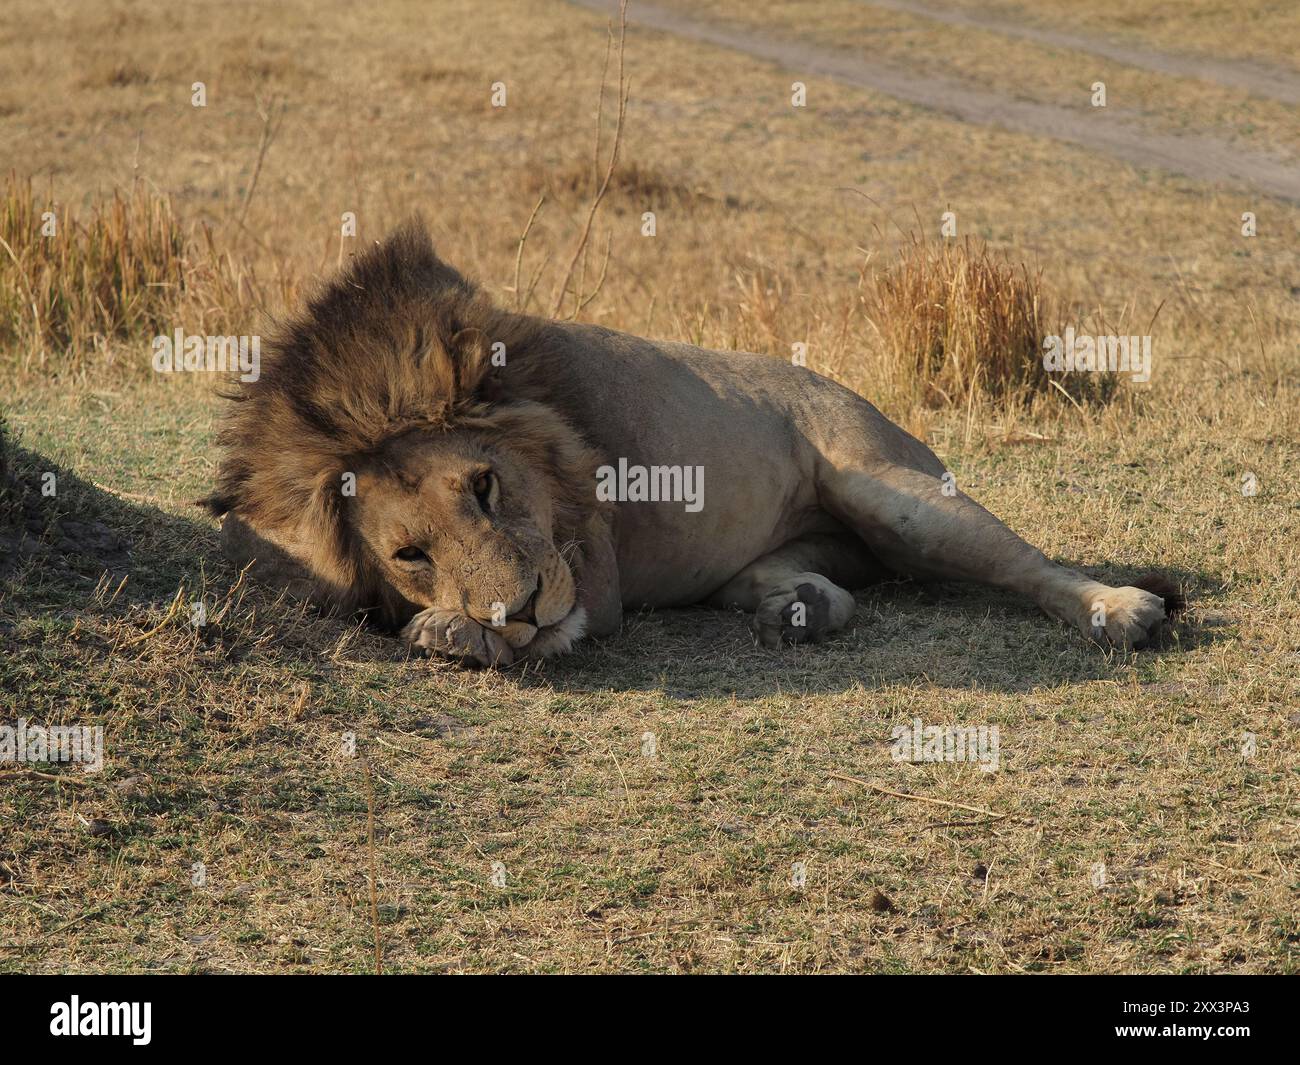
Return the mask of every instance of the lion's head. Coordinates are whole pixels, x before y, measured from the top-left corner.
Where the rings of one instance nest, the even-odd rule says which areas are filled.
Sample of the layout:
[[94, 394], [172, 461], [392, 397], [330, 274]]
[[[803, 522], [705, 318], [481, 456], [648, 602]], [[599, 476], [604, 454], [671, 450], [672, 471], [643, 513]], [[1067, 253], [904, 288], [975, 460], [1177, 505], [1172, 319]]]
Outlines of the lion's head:
[[267, 539], [291, 552], [314, 575], [320, 596], [347, 610], [378, 609], [388, 625], [399, 625], [420, 609], [435, 608], [519, 631], [560, 624], [575, 606], [574, 569], [581, 566], [581, 531], [599, 508], [593, 488], [598, 458], [564, 414], [564, 397], [555, 395], [563, 349], [547, 322], [501, 311], [436, 255], [426, 229], [417, 220], [359, 257], [269, 340], [257, 380], [239, 383], [219, 441], [223, 450], [214, 494], [203, 502], [215, 515], [235, 514]]

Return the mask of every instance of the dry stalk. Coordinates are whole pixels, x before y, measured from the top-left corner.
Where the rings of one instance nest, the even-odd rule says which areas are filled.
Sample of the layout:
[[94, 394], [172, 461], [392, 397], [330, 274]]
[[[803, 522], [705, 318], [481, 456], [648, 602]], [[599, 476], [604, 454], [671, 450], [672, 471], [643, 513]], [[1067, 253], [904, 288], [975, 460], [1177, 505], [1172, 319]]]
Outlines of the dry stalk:
[[369, 759], [365, 758], [362, 762], [367, 791], [368, 817], [367, 821], [368, 835], [369, 889], [371, 917], [374, 943], [375, 967], [376, 976], [383, 974], [377, 899], [377, 880], [374, 833], [375, 829], [375, 812], [373, 782]]
[[997, 820], [1007, 818], [1008, 814], [999, 814], [989, 810], [960, 803], [919, 795], [890, 790], [859, 778], [832, 772], [828, 774], [830, 778], [859, 785], [879, 794], [969, 811]]
[[[557, 317], [563, 306], [574, 271], [585, 253], [596, 215], [611, 185], [621, 150], [629, 88], [625, 73], [626, 0], [620, 4], [620, 20], [617, 55], [618, 61], [618, 106], [613, 141], [602, 180], [589, 206], [580, 235], [571, 255], [566, 269], [555, 292], [551, 312], [552, 317]], [[590, 299], [585, 300], [580, 290], [576, 295], [573, 318]], [[600, 130], [598, 125], [596, 138], [599, 142]], [[602, 77], [602, 100], [604, 90]]]
[[[252, 175], [244, 196], [237, 224], [242, 230], [256, 188], [267, 152], [278, 133], [284, 119], [285, 109], [284, 103], [273, 96], [269, 104], [264, 104], [259, 96], [256, 102], [257, 111], [262, 121], [262, 126], [256, 160]], [[278, 105], [279, 111], [278, 117], [275, 112]]]

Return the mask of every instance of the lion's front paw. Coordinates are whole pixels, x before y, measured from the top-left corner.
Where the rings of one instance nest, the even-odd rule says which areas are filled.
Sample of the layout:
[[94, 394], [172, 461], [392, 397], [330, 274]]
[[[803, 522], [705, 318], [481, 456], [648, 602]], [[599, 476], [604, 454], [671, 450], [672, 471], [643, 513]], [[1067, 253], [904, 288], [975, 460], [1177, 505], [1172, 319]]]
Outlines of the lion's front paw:
[[[510, 665], [515, 657], [510, 637], [521, 638], [524, 633], [492, 629], [462, 614], [430, 607], [416, 615], [403, 629], [402, 637], [411, 646], [427, 653], [482, 667], [496, 667]], [[531, 639], [531, 632], [526, 635]]]
[[1157, 637], [1167, 615], [1165, 602], [1160, 596], [1136, 587], [1106, 588], [1090, 597], [1084, 631], [1100, 642], [1107, 642], [1126, 649], [1138, 649], [1146, 646]]
[[760, 641], [766, 647], [778, 647], [782, 641], [790, 643], [817, 642], [844, 626], [852, 615], [856, 603], [851, 594], [819, 574], [809, 573], [798, 575], [780, 583], [766, 593], [756, 609], [754, 626]]

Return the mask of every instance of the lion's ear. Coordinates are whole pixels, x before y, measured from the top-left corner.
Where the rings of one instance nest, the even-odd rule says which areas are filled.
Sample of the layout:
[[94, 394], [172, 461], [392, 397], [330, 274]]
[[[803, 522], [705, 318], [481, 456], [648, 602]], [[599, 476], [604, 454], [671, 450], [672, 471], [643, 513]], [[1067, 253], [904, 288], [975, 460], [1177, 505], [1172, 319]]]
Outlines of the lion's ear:
[[482, 392], [485, 379], [491, 372], [493, 339], [481, 326], [458, 324], [455, 331], [448, 340], [448, 347], [455, 373], [455, 392], [463, 396]]

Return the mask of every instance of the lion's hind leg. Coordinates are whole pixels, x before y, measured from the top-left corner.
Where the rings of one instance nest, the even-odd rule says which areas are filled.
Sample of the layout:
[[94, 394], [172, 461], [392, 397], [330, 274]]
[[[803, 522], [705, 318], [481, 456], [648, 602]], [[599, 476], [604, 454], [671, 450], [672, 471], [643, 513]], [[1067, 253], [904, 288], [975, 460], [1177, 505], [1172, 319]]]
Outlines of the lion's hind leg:
[[1072, 625], [1088, 636], [1123, 647], [1139, 648], [1151, 641], [1177, 602], [1140, 587], [1108, 587], [1077, 571], [1053, 562], [940, 475], [901, 465], [878, 464], [868, 469], [827, 468], [819, 477], [819, 496], [827, 510], [855, 531], [882, 562], [901, 573], [919, 578], [973, 581], [1014, 590], [1034, 600], [1048, 614]]
[[795, 540], [749, 564], [707, 600], [713, 606], [754, 611], [754, 628], [763, 646], [775, 647], [782, 643], [817, 642], [846, 625], [856, 609], [853, 595], [836, 580], [857, 588], [879, 573], [862, 546], [850, 537], [818, 535]]

